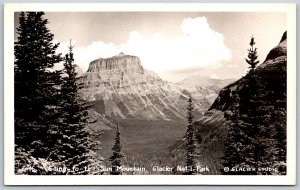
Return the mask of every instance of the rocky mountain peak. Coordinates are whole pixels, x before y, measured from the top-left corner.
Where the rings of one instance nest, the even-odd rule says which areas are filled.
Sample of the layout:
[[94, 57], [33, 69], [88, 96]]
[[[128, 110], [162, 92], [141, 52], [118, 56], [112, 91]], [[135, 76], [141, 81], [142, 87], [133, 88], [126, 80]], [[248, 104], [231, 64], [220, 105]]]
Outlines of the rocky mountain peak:
[[287, 31], [285, 31], [280, 41], [280, 43], [286, 40], [287, 40]]
[[121, 53], [115, 56], [108, 58], [103, 58], [97, 59], [91, 62], [90, 61], [89, 67], [87, 71], [87, 73], [97, 73], [109, 70], [114, 70], [123, 71], [125, 72], [129, 70], [139, 72], [143, 72], [143, 68], [140, 61], [139, 57], [130, 55], [125, 55], [122, 51]]
[[117, 55], [119, 56], [123, 56], [126, 55], [122, 52], [121, 52]]
[[276, 57], [285, 56], [287, 55], [287, 32], [284, 32], [284, 33], [281, 39], [279, 44], [270, 51], [267, 56], [265, 62], [269, 60], [272, 60], [278, 58]]

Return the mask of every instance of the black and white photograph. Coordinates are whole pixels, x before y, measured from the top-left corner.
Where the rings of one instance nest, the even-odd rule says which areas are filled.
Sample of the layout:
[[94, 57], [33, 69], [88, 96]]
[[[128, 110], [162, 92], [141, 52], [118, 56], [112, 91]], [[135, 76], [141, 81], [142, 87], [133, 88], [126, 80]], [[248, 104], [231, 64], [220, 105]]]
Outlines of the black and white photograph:
[[[227, 184], [295, 184], [296, 78], [296, 47], [295, 4], [248, 5], [238, 4], [227, 5], [197, 4], [98, 4], [94, 5], [80, 4], [36, 4], [32, 6], [6, 4], [5, 31], [5, 79], [5, 167], [8, 184], [125, 184]], [[90, 179], [99, 180], [80, 183], [77, 179]], [[249, 176], [255, 177], [253, 181], [247, 181]], [[59, 182], [46, 177], [54, 176]], [[226, 177], [218, 182], [214, 179]]]

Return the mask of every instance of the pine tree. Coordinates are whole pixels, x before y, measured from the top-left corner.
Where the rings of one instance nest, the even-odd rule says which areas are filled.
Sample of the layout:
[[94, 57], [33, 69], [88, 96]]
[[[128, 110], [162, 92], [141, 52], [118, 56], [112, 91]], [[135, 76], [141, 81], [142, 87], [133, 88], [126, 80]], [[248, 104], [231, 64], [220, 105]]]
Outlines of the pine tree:
[[259, 174], [266, 175], [272, 174], [268, 171], [260, 170], [262, 168], [267, 167], [271, 167], [274, 163], [274, 145], [275, 143], [272, 137], [272, 130], [271, 126], [272, 120], [269, 114], [273, 112], [273, 107], [270, 99], [266, 97], [272, 97], [272, 95], [267, 94], [266, 85], [264, 81], [260, 76], [256, 74], [255, 69], [259, 62], [257, 59], [257, 48], [254, 48], [255, 42], [252, 36], [250, 43], [251, 48], [249, 50], [247, 62], [250, 66], [250, 69], [248, 73], [245, 78], [247, 82], [247, 86], [244, 92], [240, 96], [244, 98], [240, 102], [240, 109], [242, 110], [240, 118], [242, 122], [240, 123], [245, 126], [243, 131], [245, 135], [244, 135], [243, 139], [245, 140], [244, 148], [245, 165], [246, 167], [255, 169], [256, 170], [244, 172], [245, 175], [255, 175]]
[[[274, 105], [272, 99], [274, 97], [274, 93], [266, 88], [266, 84], [261, 80], [257, 88], [258, 90], [256, 119], [257, 117], [257, 137], [256, 142], [259, 149], [257, 152], [258, 157], [257, 162], [257, 167], [262, 168], [273, 167], [275, 162], [276, 151], [275, 147], [276, 141], [273, 137], [275, 130], [273, 124], [275, 120], [273, 116], [274, 110]], [[260, 170], [257, 174], [264, 175], [269, 175], [273, 173], [270, 171]]]
[[244, 152], [245, 144], [244, 139], [245, 135], [243, 131], [243, 126], [240, 120], [239, 107], [239, 97], [236, 91], [233, 91], [232, 94], [233, 100], [233, 104], [232, 106], [229, 115], [227, 112], [228, 125], [229, 129], [224, 144], [225, 150], [224, 157], [222, 157], [223, 163], [223, 167], [221, 170], [221, 174], [226, 175], [240, 175], [244, 173], [242, 172], [233, 171], [233, 170], [242, 166], [245, 164]]
[[227, 167], [231, 170], [234, 167], [241, 168], [245, 168], [247, 171], [228, 171], [230, 172], [221, 171], [222, 174], [235, 175], [241, 174], [246, 175], [256, 175], [259, 162], [259, 158], [263, 152], [263, 148], [261, 142], [261, 135], [259, 129], [257, 114], [257, 81], [258, 76], [256, 76], [254, 70], [256, 66], [259, 62], [257, 58], [256, 52], [257, 48], [253, 48], [255, 44], [253, 36], [250, 42], [250, 47], [248, 55], [248, 59], [245, 61], [250, 65], [250, 69], [248, 73], [245, 78], [247, 86], [242, 89], [237, 89], [237, 93], [233, 92], [233, 98], [235, 102], [232, 107], [232, 116], [228, 118], [229, 122], [229, 130], [228, 135], [225, 141], [225, 154], [223, 158], [223, 166]]
[[55, 52], [59, 44], [53, 44], [53, 35], [47, 27], [48, 20], [43, 18], [44, 12], [21, 12], [19, 19], [19, 26], [17, 30], [18, 37], [14, 47], [15, 60], [14, 65], [15, 103], [15, 139], [16, 147], [23, 147], [21, 149], [30, 152], [34, 157], [47, 158], [51, 152], [52, 148], [56, 141], [52, 133], [57, 127], [56, 123], [59, 114], [56, 109], [57, 105], [58, 90], [57, 88], [60, 84], [61, 80], [59, 71], [52, 71], [53, 66], [61, 61], [61, 56]]
[[187, 118], [188, 124], [186, 134], [186, 160], [187, 172], [184, 174], [189, 175], [195, 175], [196, 173], [196, 164], [195, 155], [196, 147], [194, 134], [195, 132], [193, 120], [193, 114], [194, 106], [192, 101], [192, 97], [189, 97], [188, 101], [187, 112]]
[[[271, 175], [276, 172], [271, 171], [259, 170], [260, 169], [269, 167], [277, 168], [276, 164], [281, 163], [285, 163], [285, 159], [280, 159], [280, 153], [284, 152], [285, 138], [285, 133], [283, 129], [285, 128], [285, 114], [284, 112], [286, 103], [282, 108], [283, 112], [279, 111], [282, 110], [276, 105], [278, 101], [280, 102], [285, 99], [285, 94], [284, 90], [285, 80], [281, 80], [281, 77], [284, 77], [284, 74], [277, 77], [277, 79], [271, 82], [265, 82], [268, 81], [262, 77], [264, 76], [257, 75], [254, 70], [259, 61], [257, 61], [256, 48], [252, 48], [255, 44], [253, 36], [250, 43], [251, 47], [250, 49], [247, 62], [250, 66], [250, 70], [246, 78], [248, 81], [248, 96], [245, 97], [242, 106], [245, 111], [243, 120], [248, 126], [245, 131], [246, 135], [249, 139], [249, 144], [245, 145], [250, 147], [245, 155], [247, 159], [247, 164], [251, 167], [256, 168], [256, 172], [250, 172], [249, 174]], [[281, 170], [284, 175], [285, 165], [282, 164]], [[276, 81], [282, 82], [280, 84], [272, 84]], [[284, 87], [274, 87], [274, 85], [278, 86], [282, 85]], [[276, 120], [280, 118], [280, 121]]]
[[255, 43], [254, 38], [252, 35], [250, 42], [249, 46], [250, 45], [251, 46], [249, 50], [247, 51], [249, 52], [248, 55], [248, 60], [246, 57], [246, 62], [250, 65], [250, 69], [252, 70], [255, 69], [255, 68], [259, 62], [257, 59], [258, 58], [257, 53], [257, 48], [254, 48]]
[[245, 155], [245, 165], [250, 168], [254, 168], [256, 171], [249, 171], [244, 174], [256, 175], [257, 173], [259, 159], [264, 150], [261, 145], [261, 139], [257, 115], [257, 106], [258, 108], [257, 99], [258, 90], [257, 81], [259, 77], [255, 74], [254, 70], [259, 62], [257, 59], [257, 48], [254, 48], [255, 42], [253, 37], [251, 37], [250, 44], [250, 48], [248, 51], [248, 58], [250, 58], [245, 60], [250, 66], [249, 72], [245, 78], [248, 80], [248, 87], [246, 90], [247, 94], [241, 102], [241, 106], [244, 112], [242, 112], [241, 117], [242, 122], [243, 120], [243, 125], [245, 125], [244, 132], [245, 136], [244, 138], [245, 142], [244, 147], [245, 145], [244, 157]]
[[272, 105], [274, 105], [274, 110], [272, 116], [273, 125], [272, 125], [274, 128], [273, 132], [273, 136], [275, 143], [275, 158], [274, 167], [279, 169], [277, 174], [282, 175], [286, 175], [286, 153], [287, 155], [286, 149], [287, 151], [286, 142], [286, 131], [287, 121], [286, 116], [287, 118], [287, 112], [286, 107], [287, 109], [286, 100], [286, 89], [287, 91], [286, 84], [287, 74], [286, 70], [282, 69], [281, 68], [280, 72], [269, 85], [270, 85], [272, 89], [274, 89], [272, 96], [273, 98]]
[[112, 168], [111, 175], [122, 175], [122, 170], [120, 170], [122, 160], [124, 156], [122, 152], [122, 146], [121, 142], [120, 135], [119, 125], [117, 124], [116, 134], [115, 139], [115, 143], [112, 149], [113, 153], [111, 157], [109, 158], [111, 162]]
[[59, 44], [52, 44], [53, 36], [47, 28], [46, 25], [49, 21], [43, 18], [44, 12], [29, 12], [26, 14], [22, 11], [19, 21], [20, 25], [17, 29], [18, 39], [15, 43], [15, 98], [16, 102], [15, 107], [15, 116], [18, 117], [25, 118], [28, 120], [35, 121], [43, 119], [45, 107], [52, 103], [54, 98], [53, 97], [56, 93], [55, 85], [60, 83], [60, 72], [50, 72], [49, 69], [53, 68], [54, 64], [58, 63], [62, 60], [60, 54], [54, 54]]
[[282, 175], [286, 175], [286, 112], [285, 108], [281, 108], [279, 101], [275, 105], [275, 109], [273, 114], [274, 124], [275, 129], [273, 139], [274, 137], [275, 143], [275, 147], [274, 145], [275, 151], [275, 160], [274, 167], [278, 168], [278, 174]]
[[67, 174], [89, 174], [87, 169], [91, 163], [91, 159], [93, 154], [95, 154], [94, 149], [96, 144], [92, 142], [91, 135], [86, 129], [87, 122], [88, 116], [88, 110], [90, 107], [90, 105], [80, 99], [78, 91], [80, 88], [80, 84], [78, 84], [76, 78], [76, 74], [73, 53], [73, 47], [70, 40], [69, 53], [65, 55], [64, 64], [64, 74], [63, 81], [61, 87], [61, 98], [60, 100], [61, 104], [60, 108], [61, 114], [60, 123], [58, 131], [58, 139], [59, 143], [55, 152], [49, 157], [53, 160], [56, 160], [65, 164], [67, 169], [71, 169]]

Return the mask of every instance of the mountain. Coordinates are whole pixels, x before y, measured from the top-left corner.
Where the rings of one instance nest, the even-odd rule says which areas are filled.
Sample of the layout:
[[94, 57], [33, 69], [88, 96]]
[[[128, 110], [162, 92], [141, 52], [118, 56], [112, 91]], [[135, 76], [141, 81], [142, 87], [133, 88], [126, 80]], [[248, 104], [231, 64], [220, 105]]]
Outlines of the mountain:
[[[99, 113], [114, 118], [123, 118], [121, 119], [131, 118], [149, 120], [164, 119], [162, 120], [179, 119], [184, 119], [186, 115], [186, 106], [188, 97], [192, 92], [184, 88], [184, 84], [177, 84], [162, 80], [158, 75], [151, 71], [144, 69], [139, 58], [136, 56], [121, 54], [108, 58], [102, 58], [92, 61], [89, 65], [88, 71], [81, 76], [78, 80], [84, 85], [80, 92], [82, 97], [82, 98], [94, 104], [93, 108]], [[200, 90], [195, 98], [195, 115], [201, 115], [206, 110], [211, 103], [210, 94], [201, 95]]]
[[[230, 109], [233, 103], [233, 99], [232, 95], [234, 90], [239, 94], [240, 103], [246, 102], [248, 90], [247, 92], [249, 81], [246, 76], [230, 84], [221, 90], [218, 96], [203, 117], [202, 117], [195, 123], [197, 132], [196, 135], [200, 152], [203, 156], [202, 164], [203, 164], [215, 169], [211, 174], [217, 174], [220, 170], [221, 162], [220, 158], [224, 155], [224, 143], [228, 130], [228, 126], [226, 120], [226, 116]], [[286, 92], [287, 58], [287, 33], [285, 32], [282, 37], [279, 44], [270, 51], [264, 62], [257, 66], [255, 70], [257, 83], [259, 84], [258, 93], [257, 97], [260, 97], [260, 105], [267, 105], [269, 109], [275, 112], [279, 111], [278, 106], [283, 110], [282, 115], [286, 115]], [[267, 121], [270, 126], [276, 125], [276, 120]], [[273, 113], [269, 113], [265, 116], [269, 117]], [[280, 118], [285, 122], [286, 118]]]
[[205, 96], [209, 103], [211, 105], [214, 101], [222, 88], [235, 81], [235, 79], [219, 79], [211, 78], [206, 76], [198, 75], [192, 75], [181, 81], [177, 83], [182, 89], [185, 89], [189, 91], [193, 96], [196, 100], [199, 97]]

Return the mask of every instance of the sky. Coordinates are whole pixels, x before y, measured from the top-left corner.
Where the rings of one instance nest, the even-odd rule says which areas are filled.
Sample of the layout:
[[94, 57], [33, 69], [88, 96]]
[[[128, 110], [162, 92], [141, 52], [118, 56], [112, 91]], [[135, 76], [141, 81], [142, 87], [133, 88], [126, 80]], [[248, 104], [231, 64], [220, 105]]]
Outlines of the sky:
[[[90, 62], [96, 59], [111, 57], [122, 52], [126, 54], [138, 56], [144, 68], [156, 72], [162, 79], [174, 82], [178, 82], [191, 75], [199, 75], [222, 79], [235, 78], [239, 78], [245, 75], [248, 69], [245, 59], [248, 52], [250, 39], [252, 35], [254, 36], [260, 62], [264, 61], [269, 51], [278, 44], [283, 33], [287, 27], [287, 21], [286, 14], [280, 13], [216, 12], [46, 12], [45, 17], [49, 22], [48, 26], [50, 30], [54, 35], [54, 41], [61, 43], [57, 51], [64, 54], [67, 53], [70, 38], [74, 47], [74, 53], [75, 63], [85, 72], [88, 67]], [[15, 27], [17, 27], [18, 19], [18, 14], [15, 14]], [[15, 33], [15, 39], [18, 37]]]

